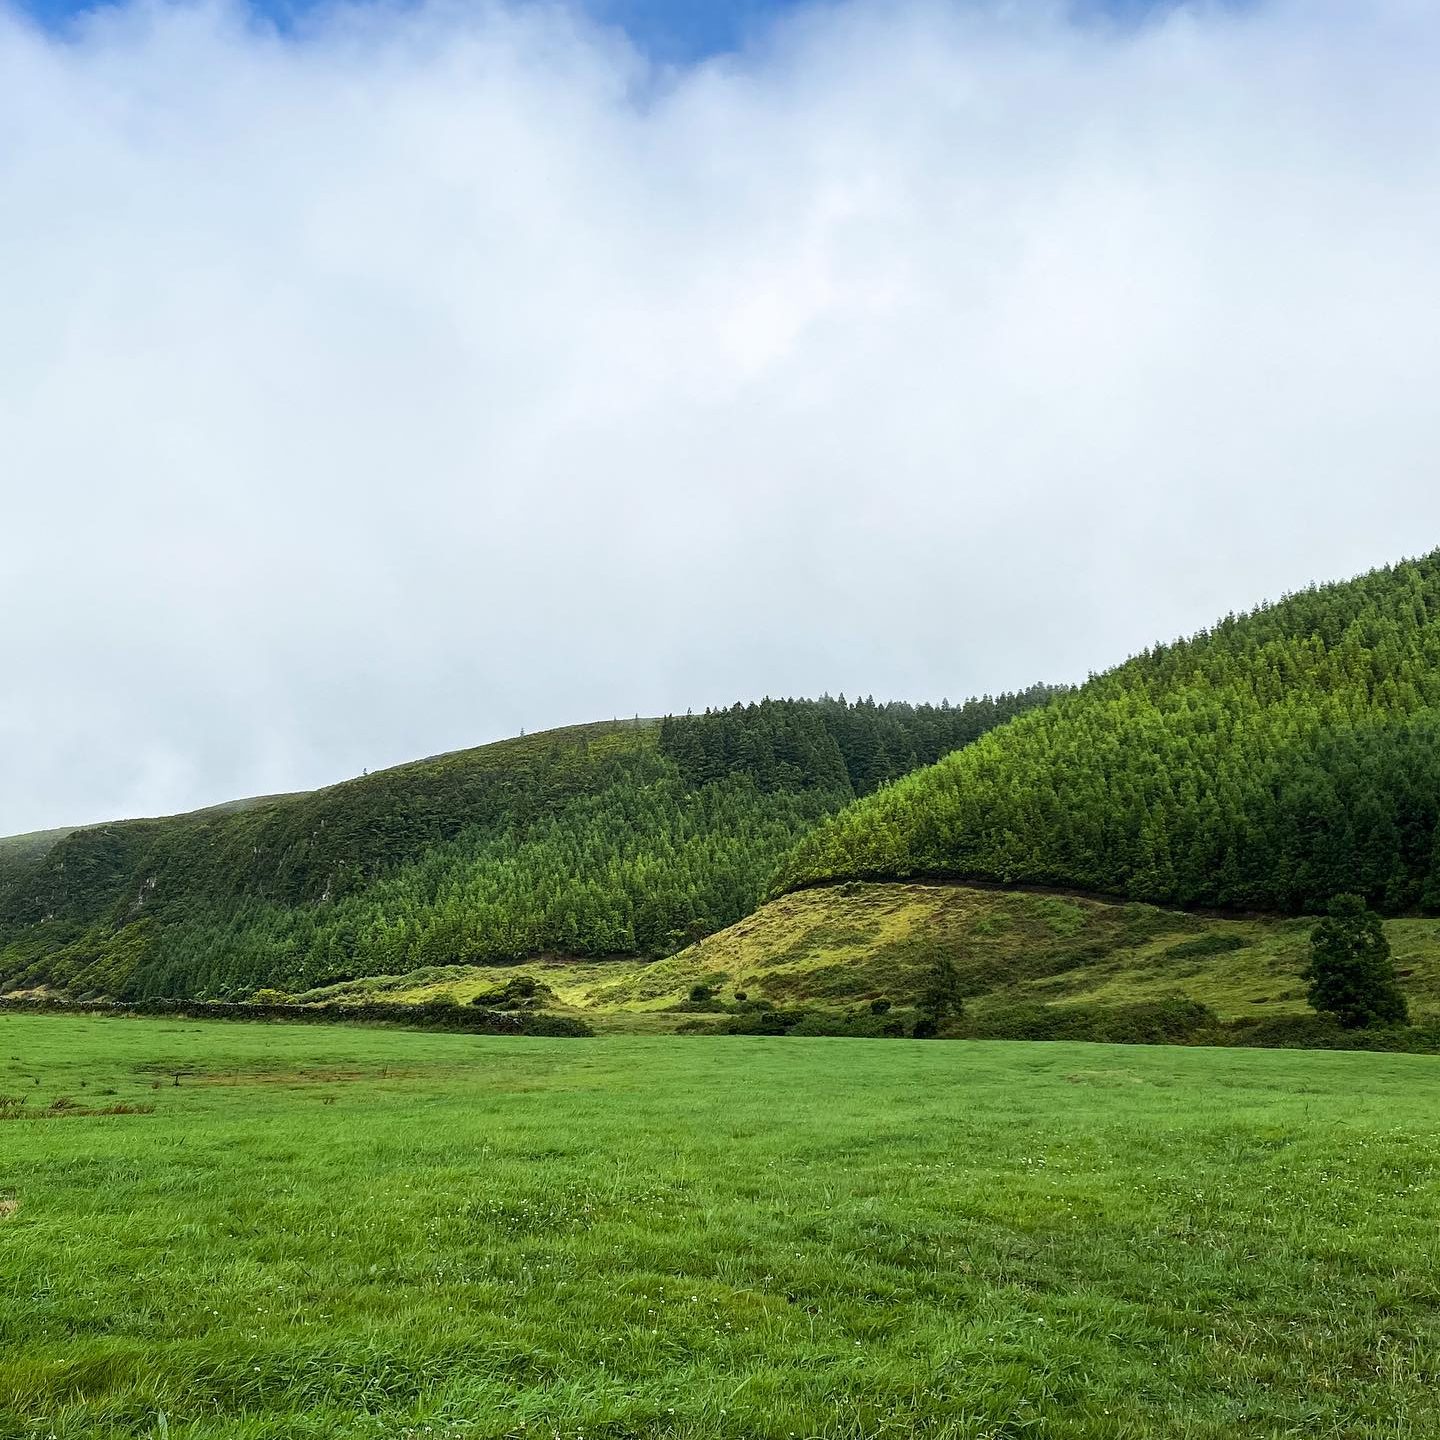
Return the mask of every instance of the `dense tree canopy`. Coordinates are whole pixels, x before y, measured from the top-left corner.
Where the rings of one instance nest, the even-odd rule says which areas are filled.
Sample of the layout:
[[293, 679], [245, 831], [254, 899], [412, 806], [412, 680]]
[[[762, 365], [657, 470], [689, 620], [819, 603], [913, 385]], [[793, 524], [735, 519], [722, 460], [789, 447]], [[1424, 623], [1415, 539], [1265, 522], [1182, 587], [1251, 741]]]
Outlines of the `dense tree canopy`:
[[1056, 885], [1159, 902], [1303, 911], [1320, 908], [1336, 893], [1354, 892], [1388, 914], [1440, 906], [1440, 563], [1440, 552], [1344, 583], [1305, 591], [1174, 644], [1158, 646], [945, 758], [848, 807], [807, 835], [783, 866], [781, 888], [835, 878], [940, 875]]
[[668, 717], [661, 723], [660, 748], [675, 761], [685, 781], [697, 786], [734, 774], [747, 774], [761, 791], [811, 788], [846, 791], [858, 797], [968, 744], [1002, 723], [1065, 692], [1056, 688], [1039, 684], [1021, 692], [972, 700], [955, 707], [946, 702], [938, 706], [823, 698], [819, 701], [774, 700], [706, 712], [703, 716]]

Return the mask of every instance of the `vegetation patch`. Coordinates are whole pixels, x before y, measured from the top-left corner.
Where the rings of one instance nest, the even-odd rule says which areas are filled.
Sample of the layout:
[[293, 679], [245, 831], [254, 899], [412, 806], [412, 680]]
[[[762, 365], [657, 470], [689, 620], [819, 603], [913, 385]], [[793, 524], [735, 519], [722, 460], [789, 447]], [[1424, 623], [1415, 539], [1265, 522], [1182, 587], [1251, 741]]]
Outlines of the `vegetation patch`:
[[585, 1036], [594, 1033], [578, 1017], [538, 1013], [521, 1015], [458, 1005], [452, 997], [417, 1005], [366, 1003], [318, 1005], [156, 1000], [143, 1002], [71, 1001], [49, 997], [24, 999], [0, 998], [0, 1014], [89, 1014], [114, 1017], [172, 1016], [193, 1019], [320, 1025], [349, 1024], [399, 1024], [410, 1028], [450, 1030], [513, 1035]]
[[1440, 1433], [1433, 1239], [1440, 1228], [1440, 1074], [1428, 1056], [1168, 1047], [736, 1037], [694, 1041], [617, 1037], [602, 1045], [354, 1026], [223, 1025], [189, 1019], [0, 1013], [0, 1091], [149, 1105], [159, 1069], [369, 1078], [326, 1087], [181, 1084], [142, 1124], [6, 1125], [0, 1186], [0, 1434], [78, 1440], [254, 1440], [341, 1435], [368, 1440], [576, 1435], [691, 1440], [869, 1440], [876, 1435], [1050, 1435], [1072, 1440], [1325, 1434], [1378, 1440]]
[[1165, 952], [1166, 958], [1170, 960], [1199, 959], [1245, 949], [1249, 943], [1243, 935], [1224, 933], [1209, 933], [1168, 947]]
[[0, 1121], [13, 1120], [30, 1120], [154, 1114], [154, 1104], [120, 1102], [101, 1106], [87, 1105], [68, 1095], [57, 1096], [47, 1103], [31, 1105], [28, 1096], [0, 1095]]
[[1066, 1040], [1135, 1044], [1173, 1044], [1209, 1040], [1219, 1023], [1215, 1013], [1199, 1002], [1180, 997], [1118, 1006], [1020, 1004], [987, 1008], [957, 1022], [951, 1033], [983, 1039]]

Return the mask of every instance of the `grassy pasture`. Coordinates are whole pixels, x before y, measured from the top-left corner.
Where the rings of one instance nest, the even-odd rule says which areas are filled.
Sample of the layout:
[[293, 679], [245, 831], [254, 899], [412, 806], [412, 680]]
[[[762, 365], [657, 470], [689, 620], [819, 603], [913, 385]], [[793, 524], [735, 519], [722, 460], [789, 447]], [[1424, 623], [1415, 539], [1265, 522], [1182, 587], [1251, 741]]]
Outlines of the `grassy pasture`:
[[[592, 1041], [514, 1040], [379, 1030], [0, 1016], [0, 1094], [27, 1097], [19, 1118], [0, 1120], [0, 1436], [277, 1440], [281, 1437], [904, 1437], [1434, 1437], [1440, 1424], [1440, 1062], [1418, 1056], [1051, 1045], [618, 1037]], [[155, 1107], [150, 1114], [81, 1114], [115, 1105]]]

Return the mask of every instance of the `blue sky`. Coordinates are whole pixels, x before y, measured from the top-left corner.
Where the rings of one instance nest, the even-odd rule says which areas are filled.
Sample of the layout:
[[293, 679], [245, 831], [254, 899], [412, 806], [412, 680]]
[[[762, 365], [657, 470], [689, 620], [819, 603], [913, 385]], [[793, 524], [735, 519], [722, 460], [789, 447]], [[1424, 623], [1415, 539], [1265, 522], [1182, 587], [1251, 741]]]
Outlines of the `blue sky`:
[[[762, 25], [774, 15], [798, 8], [803, 0], [698, 0], [697, 4], [679, 0], [592, 0], [592, 10], [606, 19], [622, 25], [643, 47], [668, 58], [690, 58], [736, 48], [750, 29]], [[1081, 0], [1076, 9], [1128, 17], [1139, 15], [1159, 5], [1171, 5], [1175, 0]]]
[[[602, 21], [623, 27], [645, 51], [662, 61], [683, 62], [738, 49], [749, 35], [775, 17], [816, 0], [580, 0]], [[1074, 8], [1079, 14], [1133, 20], [1159, 8], [1171, 8], [1178, 0], [1075, 0]], [[59, 28], [73, 15], [116, 0], [14, 0], [23, 9], [49, 27]], [[318, 0], [249, 0], [256, 12], [283, 22], [288, 18], [316, 4]]]

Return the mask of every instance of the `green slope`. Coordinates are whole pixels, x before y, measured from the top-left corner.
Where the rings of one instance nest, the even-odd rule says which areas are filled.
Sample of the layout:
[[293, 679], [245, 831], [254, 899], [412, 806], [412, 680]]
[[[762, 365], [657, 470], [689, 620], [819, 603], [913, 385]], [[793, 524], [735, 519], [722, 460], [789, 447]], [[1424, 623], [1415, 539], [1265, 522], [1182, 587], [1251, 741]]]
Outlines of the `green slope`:
[[1356, 891], [1390, 914], [1440, 907], [1440, 562], [1440, 553], [1290, 597], [1184, 641], [1150, 650], [967, 748], [850, 806], [808, 835], [784, 865], [780, 889], [842, 878], [956, 877], [1042, 884], [1172, 904], [1305, 912], [1337, 892]]
[[533, 735], [411, 764], [309, 794], [275, 797], [164, 819], [123, 822], [66, 833], [0, 876], [0, 987], [126, 998], [242, 994], [261, 985], [297, 989], [416, 966], [510, 960], [537, 952], [666, 954], [741, 917], [757, 904], [781, 855], [821, 816], [912, 766], [929, 761], [1051, 695], [1039, 686], [1032, 692], [948, 707], [781, 701], [662, 721], [608, 722]]
[[[643, 1033], [728, 1024], [737, 1014], [737, 997], [832, 1018], [866, 1014], [871, 1001], [888, 1000], [907, 1023], [938, 955], [948, 956], [958, 972], [972, 1029], [984, 1034], [1001, 1018], [1024, 1011], [1122, 1010], [1183, 998], [1209, 1007], [1222, 1022], [1291, 1020], [1309, 1016], [1304, 975], [1313, 920], [1261, 916], [1234, 918], [1166, 910], [1146, 904], [939, 884], [853, 882], [788, 894], [671, 957], [655, 960], [581, 962], [561, 957], [533, 959], [504, 972], [504, 980], [527, 975], [544, 987], [544, 1009], [580, 1016], [599, 1029]], [[447, 996], [465, 1004], [497, 985], [494, 971], [443, 965], [400, 975], [361, 979], [295, 997], [302, 1002], [382, 1000], [416, 1004]], [[1440, 924], [1424, 918], [1397, 918], [1385, 923], [1412, 1015], [1420, 1025], [1440, 1019]], [[694, 985], [711, 986], [722, 1009], [698, 1010], [687, 1001]], [[1042, 1029], [1028, 1018], [1027, 1033]]]
[[[1207, 1005], [1223, 1020], [1307, 1015], [1305, 969], [1313, 921], [1259, 916], [1232, 918], [1167, 910], [1146, 904], [953, 885], [854, 882], [788, 894], [685, 951], [594, 993], [596, 1005], [662, 1007], [681, 1001], [695, 983], [711, 984], [723, 997], [738, 991], [775, 1002], [838, 1009], [886, 998], [901, 1007], [913, 1004], [939, 954], [954, 963], [972, 1018], [1020, 1005], [1115, 1007], [1160, 1002], [1177, 995]], [[1385, 922], [1403, 985], [1417, 1020], [1440, 1015], [1440, 924], [1423, 918], [1401, 918]]]

